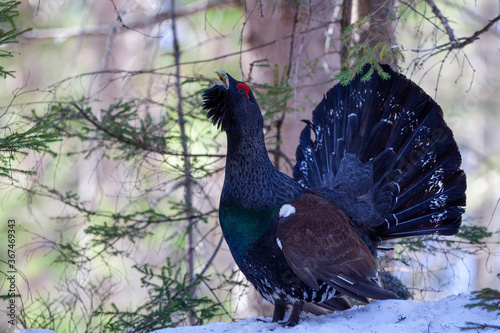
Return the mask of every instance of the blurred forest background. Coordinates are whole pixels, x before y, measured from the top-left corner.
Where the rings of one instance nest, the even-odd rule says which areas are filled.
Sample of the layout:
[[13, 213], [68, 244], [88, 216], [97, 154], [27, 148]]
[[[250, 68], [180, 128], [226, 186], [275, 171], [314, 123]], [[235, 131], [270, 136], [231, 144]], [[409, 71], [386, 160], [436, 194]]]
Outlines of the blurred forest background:
[[[29, 0], [17, 3], [18, 16], [0, 23], [1, 32], [29, 30], [16, 37], [18, 43], [0, 44], [0, 65], [5, 74], [0, 79], [0, 280], [3, 303], [9, 283], [6, 277], [8, 219], [16, 220], [16, 247], [18, 328], [46, 328], [61, 332], [148, 331], [162, 327], [234, 320], [251, 316], [269, 315], [271, 310], [239, 273], [222, 238], [216, 215], [224, 168], [225, 138], [207, 121], [201, 107], [201, 92], [211, 86], [210, 73], [218, 67], [252, 86], [265, 116], [269, 154], [277, 167], [290, 175], [302, 120], [310, 118], [310, 112], [329, 88], [365, 62], [381, 61], [397, 65], [441, 105], [463, 155], [463, 166], [468, 176], [467, 203], [463, 232], [457, 237], [409, 239], [398, 245], [380, 265], [403, 282], [416, 300], [429, 300], [488, 287], [500, 289], [499, 231], [500, 227], [500, 34], [500, 3], [496, 0], [472, 2], [445, 0], [354, 1], [290, 0], [257, 1], [218, 0], [166, 1], [98, 0]], [[0, 317], [0, 332], [12, 330], [2, 305]]]

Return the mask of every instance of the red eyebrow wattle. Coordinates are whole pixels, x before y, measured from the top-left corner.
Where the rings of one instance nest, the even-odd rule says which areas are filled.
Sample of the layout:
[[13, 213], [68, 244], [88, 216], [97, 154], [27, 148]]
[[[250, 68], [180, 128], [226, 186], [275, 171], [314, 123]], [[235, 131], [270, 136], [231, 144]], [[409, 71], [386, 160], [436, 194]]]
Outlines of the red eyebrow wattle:
[[238, 89], [243, 88], [245, 92], [247, 97], [249, 98], [249, 88], [246, 84], [242, 83], [239, 83], [237, 86]]

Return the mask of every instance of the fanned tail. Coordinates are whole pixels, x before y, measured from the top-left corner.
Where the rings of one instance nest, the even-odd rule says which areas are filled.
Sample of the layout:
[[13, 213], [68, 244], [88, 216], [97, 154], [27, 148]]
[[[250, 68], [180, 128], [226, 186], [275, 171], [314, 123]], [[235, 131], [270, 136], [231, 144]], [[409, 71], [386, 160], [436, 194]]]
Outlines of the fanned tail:
[[[451, 131], [444, 121], [442, 109], [418, 86], [386, 65], [382, 65], [383, 70], [391, 76], [384, 81], [375, 71], [368, 82], [361, 82], [361, 78], [369, 69], [368, 65], [348, 86], [337, 85], [329, 91], [313, 113], [313, 121], [308, 123], [302, 132], [296, 154], [297, 162], [294, 168], [294, 178], [303, 186], [319, 192], [340, 206], [353, 218], [360, 228], [369, 230], [374, 235], [383, 239], [435, 233], [446, 235], [456, 234], [460, 225], [465, 203], [466, 176], [460, 168], [461, 156]], [[311, 139], [311, 132], [315, 133], [315, 138]]]

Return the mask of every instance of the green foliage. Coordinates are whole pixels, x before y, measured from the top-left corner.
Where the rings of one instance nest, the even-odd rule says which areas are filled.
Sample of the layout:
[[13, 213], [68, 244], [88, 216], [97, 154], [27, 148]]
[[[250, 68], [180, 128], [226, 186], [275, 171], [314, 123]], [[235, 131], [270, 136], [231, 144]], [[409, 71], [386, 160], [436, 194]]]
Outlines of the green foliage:
[[397, 253], [402, 256], [404, 252], [415, 252], [424, 251], [430, 253], [436, 253], [441, 252], [442, 246], [449, 248], [456, 248], [466, 252], [472, 253], [486, 246], [488, 241], [490, 241], [493, 233], [488, 231], [486, 227], [473, 225], [463, 224], [455, 237], [437, 237], [434, 235], [430, 235], [404, 238], [399, 241], [401, 252]]
[[269, 153], [274, 154], [273, 164], [280, 170], [280, 159], [283, 158], [291, 169], [294, 165], [287, 156], [281, 151], [283, 126], [286, 115], [293, 111], [289, 104], [293, 100], [294, 88], [291, 84], [291, 74], [289, 66], [280, 67], [278, 64], [270, 65], [267, 59], [262, 59], [251, 64], [251, 69], [249, 79], [250, 81], [253, 67], [261, 67], [271, 69], [273, 74], [273, 80], [272, 84], [264, 83], [254, 87], [253, 91], [263, 113], [264, 121], [264, 131], [269, 134], [266, 137], [266, 144]]
[[286, 65], [281, 71], [281, 75], [279, 66], [276, 64], [272, 66], [268, 64], [266, 59], [257, 62], [259, 63], [258, 67], [265, 67], [272, 68], [273, 72], [273, 84], [269, 84], [265, 83], [258, 86], [258, 89], [254, 89], [254, 92], [264, 114], [263, 115], [268, 128], [275, 126], [274, 121], [278, 121], [275, 119], [283, 114], [290, 111], [288, 104], [293, 94], [293, 87], [290, 86], [289, 77], [286, 75], [287, 69]]
[[366, 82], [370, 79], [374, 71], [384, 79], [388, 79], [389, 75], [383, 71], [379, 63], [390, 62], [396, 60], [405, 61], [400, 49], [401, 48], [393, 47], [390, 43], [382, 41], [372, 45], [367, 41], [356, 42], [353, 46], [349, 45], [351, 40], [358, 39], [365, 31], [371, 27], [371, 21], [369, 15], [360, 19], [356, 22], [348, 26], [343, 33], [341, 39], [341, 44], [347, 48], [348, 52], [348, 56], [342, 64], [343, 70], [335, 76], [341, 85], [347, 85], [356, 75], [360, 74], [365, 64], [371, 65], [370, 70], [362, 77], [361, 81]]
[[[495, 241], [492, 233], [487, 231], [485, 227], [471, 225], [466, 221], [460, 228], [457, 235], [443, 237], [435, 235], [418, 236], [400, 239], [394, 246], [394, 252], [389, 256], [380, 257], [383, 263], [402, 267], [402, 270], [411, 269], [415, 272], [415, 275], [426, 280], [425, 287], [432, 285], [429, 281], [433, 280], [437, 283], [448, 283], [441, 281], [442, 277], [433, 272], [428, 272], [428, 268], [422, 259], [422, 255], [434, 256], [446, 259], [446, 269], [448, 265], [452, 265], [447, 258], [454, 257], [460, 258], [466, 255], [476, 256], [481, 253], [488, 253], [488, 246]], [[412, 292], [411, 288], [407, 288], [398, 284], [399, 281], [394, 281], [382, 271], [381, 276], [382, 280], [402, 298], [416, 293]], [[448, 281], [452, 281], [452, 277], [447, 277]], [[453, 273], [454, 270], [450, 269], [449, 272]], [[418, 279], [417, 276], [412, 279]]]
[[486, 226], [482, 226], [468, 225], [463, 225], [459, 230], [458, 234], [456, 236], [467, 241], [472, 244], [481, 245], [485, 244], [490, 237], [492, 237], [493, 233], [488, 231]]
[[500, 326], [498, 325], [494, 325], [483, 323], [478, 323], [466, 322], [467, 326], [465, 327], [463, 327], [459, 328], [463, 331], [467, 331], [470, 330], [476, 332], [489, 330], [496, 331], [500, 330]]
[[[20, 310], [19, 321], [23, 327], [40, 328], [52, 330], [58, 332], [112, 332], [103, 329], [103, 323], [109, 322], [113, 317], [103, 313], [104, 306], [109, 303], [116, 287], [113, 283], [111, 278], [104, 279], [100, 281], [88, 281], [84, 285], [81, 281], [77, 281], [72, 275], [71, 279], [65, 279], [64, 283], [56, 293], [43, 292], [38, 291], [30, 301], [24, 303]], [[73, 269], [72, 273], [77, 273]]]
[[[215, 317], [224, 315], [226, 304], [217, 298], [218, 293], [229, 286], [229, 290], [243, 283], [225, 275], [204, 270], [191, 281], [186, 267], [187, 235], [194, 227], [203, 229], [216, 214], [216, 209], [202, 209], [197, 206], [187, 207], [185, 197], [177, 191], [175, 195], [163, 194], [166, 188], [172, 187], [174, 191], [185, 184], [177, 116], [174, 107], [167, 105], [158, 112], [146, 111], [141, 100], [119, 101], [99, 110], [93, 109], [81, 101], [54, 104], [48, 114], [39, 115], [34, 111], [30, 120], [52, 129], [56, 136], [64, 137], [66, 142], [73, 142], [72, 148], [60, 152], [58, 157], [91, 159], [96, 156], [105, 161], [116, 163], [134, 176], [132, 180], [124, 179], [134, 184], [131, 189], [114, 197], [112, 203], [105, 200], [99, 205], [89, 205], [74, 192], [40, 184], [34, 189], [60, 202], [69, 210], [67, 215], [57, 216], [63, 222], [79, 220], [85, 241], [68, 236], [58, 241], [50, 241], [51, 253], [56, 255], [55, 263], [69, 267], [78, 272], [86, 271], [88, 267], [109, 265], [113, 262], [131, 260], [135, 263], [127, 267], [128, 272], [136, 277], [147, 292], [147, 298], [134, 306], [112, 301], [111, 297], [116, 291], [111, 288], [101, 288], [105, 280], [113, 278], [113, 274], [102, 275], [93, 284], [93, 304], [91, 308], [73, 292], [65, 296], [65, 304], [51, 297], [41, 298], [26, 308], [25, 321], [31, 323], [45, 323], [43, 318], [52, 314], [53, 328], [68, 327], [75, 331], [128, 331], [133, 329], [144, 332], [164, 327], [173, 327], [186, 322], [189, 316], [199, 324], [208, 322]], [[196, 192], [201, 196], [205, 190], [206, 178], [214, 174], [213, 160], [218, 160], [219, 156], [206, 153], [217, 150], [216, 134], [204, 131], [204, 126], [212, 128], [209, 122], [191, 110], [199, 110], [201, 92], [206, 86], [191, 78], [184, 81], [182, 87], [194, 92], [184, 97], [185, 116], [192, 129], [189, 139], [191, 169]], [[411, 254], [423, 251], [435, 254], [471, 244], [481, 247], [491, 234], [484, 228], [463, 226], [458, 238], [453, 239], [430, 236], [403, 239], [395, 260], [409, 264]], [[267, 129], [276, 128], [281, 117], [286, 113], [293, 93], [285, 68], [270, 66], [275, 74], [273, 84], [260, 86], [254, 90], [263, 109], [269, 111], [265, 116]], [[137, 263], [135, 248], [144, 244], [148, 243], [148, 251], [167, 254], [168, 259], [160, 263]], [[403, 298], [411, 297], [411, 292], [397, 279], [388, 274], [383, 280]], [[152, 204], [150, 194], [160, 190], [166, 199], [163, 205]], [[209, 297], [199, 290], [206, 285], [214, 297]], [[169, 179], [159, 186], [157, 182], [165, 174]], [[72, 321], [61, 315], [61, 311], [71, 314]], [[58, 288], [65, 290], [68, 276]], [[198, 144], [203, 154], [195, 154]], [[82, 312], [89, 319], [82, 323]], [[279, 140], [274, 140], [273, 144], [279, 144]], [[87, 287], [81, 284], [81, 291]]]
[[[17, 38], [22, 34], [32, 29], [26, 29], [19, 32], [17, 28], [14, 19], [15, 17], [19, 16], [19, 12], [16, 8], [22, 3], [18, 1], [7, 1], [3, 2], [0, 2], [0, 46], [18, 43]], [[8, 76], [14, 77], [12, 71], [7, 71], [4, 67], [0, 65], [0, 76], [4, 78]], [[13, 57], [13, 54], [0, 48], [0, 58]]]
[[[364, 65], [368, 64], [371, 66], [367, 73], [361, 78], [361, 82], [366, 82], [370, 80], [372, 75], [375, 70], [378, 75], [384, 79], [388, 79], [390, 76], [388, 73], [384, 72], [377, 59], [371, 52], [372, 49], [368, 46], [367, 51], [357, 51], [352, 53], [362, 52], [362, 55], [356, 61], [352, 66], [348, 66], [347, 63], [343, 63], [344, 70], [340, 72], [335, 76], [339, 83], [343, 85], [348, 85], [356, 76], [362, 72]], [[355, 47], [357, 48], [359, 47], [363, 48], [361, 44]]]
[[[54, 154], [50, 151], [49, 144], [61, 140], [51, 132], [49, 127], [35, 125], [26, 131], [24, 132], [16, 132], [0, 138], [0, 177], [9, 178], [13, 180], [12, 173], [20, 173], [28, 175], [34, 175], [35, 172], [12, 167], [12, 162], [17, 160], [17, 155], [21, 155], [25, 156], [29, 154], [29, 151], [33, 151], [40, 152], [44, 151]], [[8, 132], [8, 128], [3, 128], [4, 132]]]
[[[50, 152], [49, 144], [59, 140], [58, 137], [51, 132], [51, 126], [45, 126], [36, 124], [27, 130], [12, 133], [10, 126], [12, 124], [8, 124], [1, 128], [3, 135], [0, 139], [0, 177], [7, 178], [14, 182], [13, 173], [18, 173], [31, 176], [35, 174], [33, 171], [20, 169], [12, 166], [12, 163], [17, 161], [19, 155], [24, 156], [28, 155], [30, 151], [42, 152], [43, 151]], [[32, 29], [26, 29], [19, 32], [13, 19], [20, 15], [17, 9], [21, 2], [17, 1], [8, 1], [4, 2], [0, 2], [0, 58], [6, 58], [13, 57], [13, 54], [1, 48], [3, 46], [18, 43], [17, 37]], [[8, 71], [2, 66], [0, 66], [0, 77], [6, 78], [7, 76], [14, 77], [13, 71]], [[0, 119], [8, 117], [7, 112], [0, 113]]]
[[[159, 119], [154, 120], [150, 113], [145, 112], [138, 106], [137, 101], [120, 101], [96, 112], [89, 107], [82, 107], [75, 103], [64, 104], [60, 103], [53, 105], [49, 114], [39, 116], [34, 112], [31, 119], [46, 126], [51, 125], [56, 134], [68, 140], [77, 140], [76, 149], [65, 153], [67, 157], [82, 156], [86, 159], [101, 153], [105, 159], [125, 164], [130, 168], [135, 168], [140, 175], [143, 163], [158, 163], [155, 156], [170, 156], [174, 158], [174, 163], [166, 163], [165, 168], [169, 171], [169, 176], [181, 179], [184, 177], [182, 165], [178, 163], [183, 154], [179, 151], [179, 134], [175, 127], [177, 123], [173, 115], [167, 112], [163, 113]], [[194, 208], [188, 212], [182, 200], [170, 203], [170, 215], [139, 201], [137, 205], [127, 205], [120, 211], [112, 209], [91, 209], [73, 192], [62, 192], [55, 188], [39, 185], [43, 190], [81, 215], [90, 222], [83, 231], [92, 237], [87, 248], [104, 246], [112, 255], [118, 255], [124, 252], [113, 247], [120, 240], [126, 239], [133, 243], [152, 235], [158, 225], [181, 222], [194, 217], [197, 222], [205, 223], [208, 217], [213, 211], [203, 213]], [[193, 155], [191, 168], [196, 177], [202, 178], [211, 174], [209, 159], [211, 155], [205, 154], [203, 158]], [[60, 248], [64, 253], [63, 258], [67, 258], [66, 248]]]
[[481, 307], [489, 312], [497, 312], [500, 316], [500, 291], [489, 288], [485, 288], [478, 291], [473, 291], [473, 300], [476, 301], [475, 303], [467, 304], [466, 307], [469, 308]]
[[[60, 305], [56, 299], [48, 300], [50, 298], [45, 295], [45, 297], [37, 296], [33, 301], [29, 303], [27, 307], [21, 310], [21, 322], [24, 327], [34, 327], [57, 331], [61, 328], [64, 318], [64, 313], [63, 309], [60, 309]], [[31, 313], [40, 313], [37, 317], [27, 315]], [[29, 325], [27, 324], [26, 319], [29, 318]]]
[[135, 332], [148, 332], [167, 327], [175, 327], [187, 320], [187, 316], [193, 308], [198, 308], [194, 314], [198, 324], [202, 324], [214, 317], [221, 309], [220, 304], [205, 296], [198, 296], [193, 294], [194, 289], [207, 277], [197, 276], [196, 283], [190, 283], [187, 273], [183, 273], [179, 265], [174, 265], [167, 259], [167, 263], [158, 270], [146, 264], [141, 266], [133, 266], [142, 276], [141, 281], [142, 287], [147, 289], [148, 299], [137, 308], [132, 311], [120, 311], [117, 305], [113, 304], [114, 312], [108, 312], [104, 315], [112, 314], [113, 318], [105, 324], [105, 329], [111, 332], [121, 332], [133, 330]]
[[[56, 238], [44, 233], [35, 240], [36, 252], [45, 249], [51, 258], [52, 286], [56, 292], [43, 294], [36, 290], [33, 298], [26, 301], [21, 310], [20, 319], [24, 328], [42, 328], [72, 332], [113, 332], [130, 331], [145, 332], [186, 323], [202, 324], [212, 320], [232, 319], [226, 307], [233, 309], [239, 292], [246, 287], [244, 278], [234, 270], [227, 275], [211, 262], [221, 247], [213, 245], [214, 232], [218, 239], [217, 209], [212, 196], [220, 190], [215, 179], [223, 168], [217, 140], [219, 134], [200, 112], [201, 92], [207, 88], [207, 80], [173, 74], [170, 57], [163, 54], [161, 62], [152, 64], [152, 70], [126, 71], [86, 74], [67, 79], [50, 87], [55, 101], [45, 115], [35, 110], [28, 119], [40, 129], [31, 131], [32, 139], [18, 137], [20, 144], [7, 146], [8, 160], [0, 161], [2, 165], [13, 160], [17, 152], [24, 154], [31, 150], [52, 152], [48, 144], [62, 138], [56, 161], [44, 161], [46, 179], [34, 179], [29, 189], [29, 199], [47, 202], [57, 208], [47, 223], [55, 223], [58, 233]], [[272, 64], [264, 58], [253, 63], [252, 67], [264, 67], [273, 71], [274, 77], [272, 84], [259, 84], [254, 91], [264, 113], [268, 147], [274, 147], [275, 165], [279, 167], [279, 156], [289, 160], [280, 150], [283, 119], [289, 111], [294, 92], [291, 67]], [[353, 40], [367, 29], [369, 21], [365, 18], [345, 30], [343, 42], [349, 47], [350, 55], [339, 78], [344, 85], [368, 62], [373, 66], [365, 80], [375, 71], [383, 76], [377, 60], [401, 57], [400, 50], [382, 42], [373, 47], [364, 42], [350, 47], [347, 37]], [[436, 253], [446, 251], [445, 246], [484, 245], [485, 230], [464, 230], [464, 237], [454, 241], [438, 240], [433, 236], [408, 239], [396, 259], [407, 264], [410, 254], [424, 250]], [[106, 86], [111, 83], [132, 82], [133, 89], [125, 89], [113, 103], [100, 107], [94, 107], [95, 99], [105, 99]], [[98, 96], [85, 96], [63, 86], [83, 86], [89, 76], [91, 81], [100, 83]], [[91, 173], [100, 177], [98, 184], [86, 184], [79, 169], [90, 166]], [[404, 297], [411, 293], [398, 280], [389, 275], [386, 280]], [[189, 60], [189, 50], [182, 55], [184, 64], [197, 63], [208, 48]], [[137, 298], [126, 288], [140, 280], [143, 293]], [[179, 113], [183, 115], [187, 138], [181, 138]], [[86, 199], [79, 195], [78, 186], [94, 191]], [[311, 73], [320, 65], [318, 58], [307, 64]], [[205, 14], [220, 17], [223, 12], [217, 8]], [[179, 81], [182, 92], [178, 95], [171, 87]], [[189, 268], [188, 259], [195, 255], [194, 270]], [[188, 197], [187, 185], [192, 185], [193, 200]], [[139, 97], [130, 97], [134, 89], [140, 90]], [[237, 20], [241, 17], [241, 11], [232, 9]], [[181, 73], [185, 75], [191, 70], [183, 66]], [[195, 237], [195, 245], [189, 245], [189, 237]], [[181, 149], [184, 142], [188, 150], [187, 154]], [[178, 109], [178, 100], [182, 99], [182, 109]]]
[[[115, 170], [125, 170], [119, 176], [112, 172], [111, 177], [120, 178], [121, 188], [111, 194], [105, 194], [100, 202], [86, 202], [73, 190], [53, 184], [34, 183], [31, 194], [47, 197], [62, 204], [65, 212], [56, 217], [61, 224], [76, 224], [78, 230], [64, 230], [62, 238], [55, 241], [39, 236], [54, 258], [53, 263], [65, 268], [62, 278], [54, 284], [64, 301], [49, 295], [37, 299], [22, 312], [25, 327], [44, 327], [46, 317], [52, 318], [54, 323], [44, 328], [57, 327], [80, 332], [150, 331], [158, 328], [175, 326], [188, 320], [201, 324], [222, 313], [223, 303], [197, 291], [207, 285], [214, 294], [221, 288], [237, 284], [225, 277], [217, 275], [215, 282], [207, 278], [215, 272], [209, 265], [192, 279], [186, 262], [189, 233], [201, 229], [215, 217], [215, 209], [206, 203], [209, 199], [200, 200], [205, 206], [188, 205], [186, 196], [181, 192], [186, 184], [185, 156], [182, 150], [177, 103], [170, 90], [164, 103], [132, 99], [118, 101], [104, 108], [96, 109], [89, 106], [86, 100], [53, 103], [46, 115], [33, 111], [28, 120], [50, 128], [55, 135], [65, 139], [58, 152], [59, 168], [53, 171], [61, 178], [66, 164], [70, 165], [69, 176], [73, 176], [72, 170], [84, 161], [98, 159], [99, 163]], [[218, 169], [213, 166], [222, 156], [210, 153], [218, 148], [215, 131], [209, 121], [199, 115], [201, 92], [208, 86], [196, 78], [188, 78], [180, 85], [191, 94], [182, 95], [184, 119], [189, 128], [187, 140], [190, 178], [193, 187], [198, 196], [204, 195], [205, 177], [211, 177]], [[125, 302], [115, 302], [110, 299], [118, 293], [114, 287], [106, 287], [106, 281], [118, 279], [115, 266], [119, 262], [126, 262], [125, 271], [141, 284], [148, 297], [132, 298]], [[92, 276], [93, 293], [87, 298], [80, 296], [87, 284], [73, 285], [75, 275]], [[161, 262], [150, 263], [147, 259], [141, 260], [142, 251], [160, 253], [168, 259]], [[109, 181], [107, 186], [114, 188], [114, 183]]]
[[[79, 151], [78, 153], [84, 152], [87, 157], [99, 148], [111, 149], [116, 152], [122, 152], [126, 154], [119, 157], [129, 161], [140, 152], [167, 153], [166, 146], [166, 139], [163, 135], [169, 119], [163, 117], [158, 123], [153, 123], [151, 115], [147, 113], [143, 118], [138, 116], [139, 110], [133, 101], [119, 102], [111, 105], [106, 109], [102, 109], [96, 112], [89, 107], [80, 106], [76, 103], [65, 104], [59, 103], [51, 106], [51, 111], [46, 115], [38, 116], [35, 112], [32, 119], [47, 126], [52, 125], [56, 133], [67, 138], [76, 138], [83, 142], [95, 142], [87, 151]], [[94, 113], [99, 114], [99, 118]]]
[[[470, 299], [474, 302], [464, 306], [469, 309], [476, 308], [481, 308], [489, 312], [496, 312], [500, 317], [500, 291], [494, 289], [488, 288], [484, 288], [484, 289], [477, 291], [472, 292], [472, 299]], [[499, 330], [500, 326], [487, 324], [488, 323], [476, 323], [468, 322], [466, 327], [461, 328], [462, 331], [469, 330]], [[497, 274], [497, 277], [500, 278], [500, 274]]]

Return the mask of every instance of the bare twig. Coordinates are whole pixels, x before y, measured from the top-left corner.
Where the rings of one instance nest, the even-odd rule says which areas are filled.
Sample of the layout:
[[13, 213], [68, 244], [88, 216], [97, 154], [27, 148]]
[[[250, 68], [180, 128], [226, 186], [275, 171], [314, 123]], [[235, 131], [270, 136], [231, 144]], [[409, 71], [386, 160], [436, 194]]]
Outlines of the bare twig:
[[497, 201], [492, 213], [491, 217], [488, 224], [488, 228], [490, 226], [493, 220], [493, 219], [498, 207], [499, 207], [500, 203], [500, 197]]
[[[148, 18], [143, 18], [125, 25], [119, 12], [114, 3], [112, 3], [117, 14], [117, 19], [121, 26], [117, 28], [116, 24], [86, 28], [79, 27], [64, 28], [34, 29], [27, 33], [22, 35], [19, 39], [41, 40], [48, 39], [54, 39], [59, 41], [63, 41], [71, 38], [91, 36], [107, 36], [112, 29], [127, 31], [128, 30], [145, 34], [139, 30], [168, 20], [172, 19], [172, 13], [170, 10]], [[223, 0], [219, 1], [211, 1], [207, 4], [204, 0], [193, 4], [183, 6], [183, 8], [176, 13], [176, 17], [180, 17], [189, 16], [199, 12], [214, 8], [224, 8], [236, 6], [237, 2], [230, 0]], [[147, 36], [159, 38], [160, 36]]]
[[[484, 21], [484, 17], [480, 16], [480, 15], [470, 8], [465, 6], [465, 3], [460, 4], [456, 2], [449, 0], [440, 0], [444, 3], [449, 6], [453, 6], [455, 9], [459, 9], [462, 14], [466, 15], [470, 19], [472, 19], [475, 23], [479, 23]], [[500, 31], [495, 30], [491, 30], [490, 32], [498, 37], [500, 37]], [[470, 20], [467, 21], [471, 22]]]
[[456, 45], [459, 43], [455, 36], [454, 32], [451, 28], [446, 17], [442, 14], [440, 10], [434, 2], [433, 0], [425, 0], [425, 1], [431, 8], [433, 12], [439, 19], [443, 25], [449, 38], [452, 45]]
[[234, 322], [235, 320], [233, 316], [229, 313], [224, 305], [224, 303], [220, 300], [218, 296], [213, 290], [207, 283], [205, 280], [202, 280], [202, 281], [207, 287], [210, 291], [213, 296], [221, 306], [221, 307], [224, 311], [227, 316]]
[[[280, 149], [276, 148], [277, 149], [268, 150], [268, 153], [270, 153], [274, 155], [275, 157], [275, 162], [276, 160], [276, 156], [278, 155], [285, 160], [288, 165], [292, 170], [294, 166], [294, 165], [290, 158]], [[277, 164], [275, 168], [279, 168]]]
[[220, 238], [218, 244], [214, 250], [211, 256], [206, 263], [204, 267], [197, 276], [195, 280], [194, 279], [193, 284], [197, 283], [200, 280], [211, 265], [215, 257], [219, 251], [221, 246], [223, 242], [223, 236], [220, 236]]
[[[52, 86], [60, 85], [70, 80], [87, 76], [110, 74], [123, 74], [123, 76], [150, 75], [148, 74], [167, 75], [171, 75], [161, 72], [175, 67], [175, 64], [168, 65], [151, 69], [134, 70], [114, 69], [110, 69], [88, 72], [68, 77], [60, 81]], [[225, 54], [211, 58], [196, 60], [181, 62], [178, 64], [182, 66], [210, 63], [235, 56], [240, 56], [245, 53], [249, 53], [269, 46], [288, 39], [293, 36], [289, 34], [278, 39], [252, 47], [243, 50]], [[302, 35], [306, 35], [311, 32], [322, 29], [338, 22], [334, 21], [327, 21], [329, 22], [322, 23], [299, 32]], [[308, 86], [300, 86], [304, 88]]]
[[479, 39], [479, 36], [486, 32], [496, 23], [500, 20], [500, 15], [489, 21], [489, 23], [469, 37], [464, 37], [456, 39], [458, 43], [449, 42], [425, 49], [416, 49], [406, 48], [401, 45], [394, 45], [391, 47], [399, 47], [406, 51], [419, 52], [417, 53], [427, 52], [431, 52], [433, 53], [429, 56], [433, 56], [439, 53], [446, 51], [450, 51], [456, 49], [461, 49]]
[[427, 17], [426, 15], [422, 13], [414, 7], [413, 8], [412, 3], [401, 0], [400, 1], [400, 3], [404, 4], [406, 7], [418, 15], [424, 20], [428, 22], [428, 23], [432, 25], [436, 28], [440, 30], [441, 30], [441, 28]]
[[497, 16], [491, 20], [488, 21], [490, 22], [481, 29], [477, 31], [471, 36], [462, 40], [459, 44], [459, 47], [462, 48], [467, 45], [470, 44], [479, 38], [480, 35], [488, 31], [493, 25], [499, 21], [500, 21], [500, 15]]

